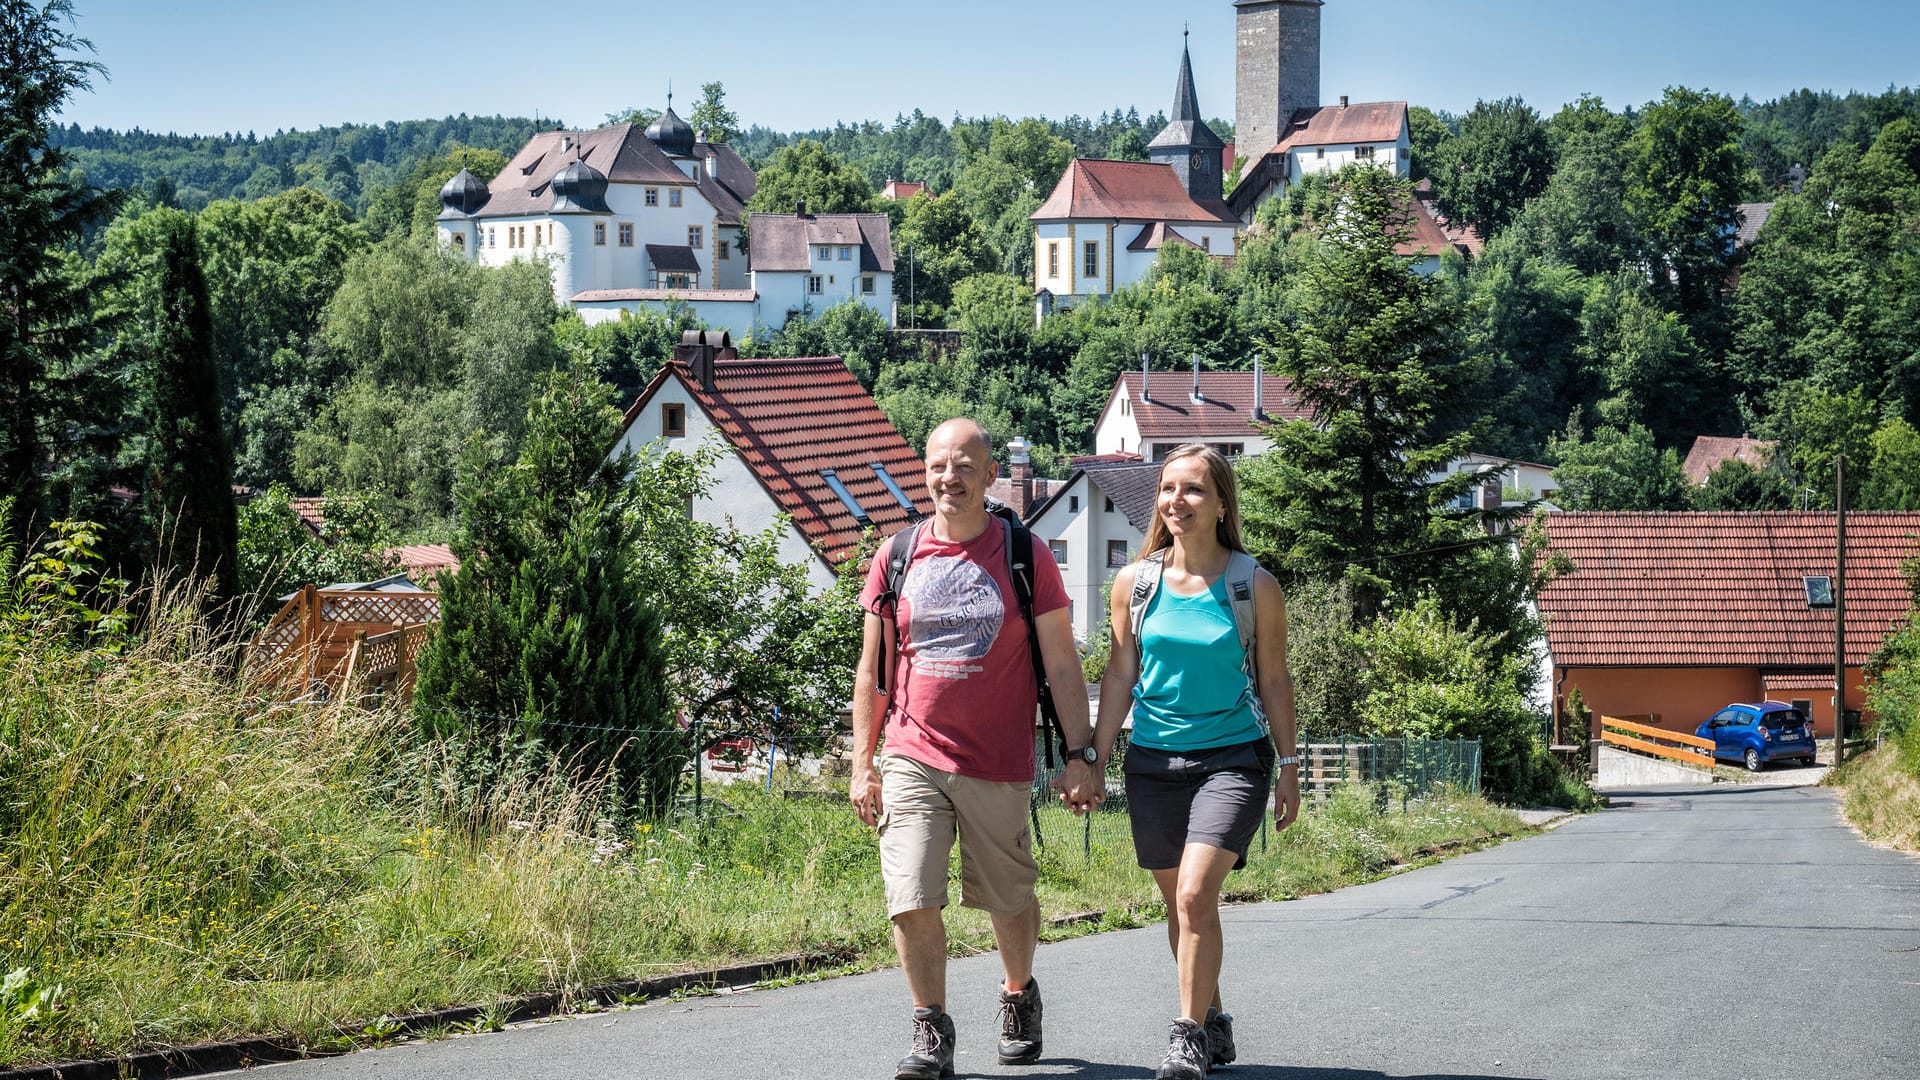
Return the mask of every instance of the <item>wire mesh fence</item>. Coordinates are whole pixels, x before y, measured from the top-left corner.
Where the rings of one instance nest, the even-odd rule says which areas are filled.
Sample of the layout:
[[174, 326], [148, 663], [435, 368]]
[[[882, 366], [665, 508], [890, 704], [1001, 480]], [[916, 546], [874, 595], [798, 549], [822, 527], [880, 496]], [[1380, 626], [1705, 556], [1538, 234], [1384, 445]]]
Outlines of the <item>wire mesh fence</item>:
[[[685, 762], [668, 814], [697, 823], [743, 823], [748, 819], [776, 821], [783, 835], [798, 836], [841, 824], [853, 813], [848, 802], [849, 756], [846, 738], [765, 733], [720, 739], [699, 736], [690, 728], [627, 730], [601, 726], [549, 722], [541, 733], [560, 747], [599, 741], [603, 747], [590, 758], [597, 764], [632, 770], [652, 763], [625, 760], [643, 754], [676, 753]], [[1312, 806], [1345, 785], [1368, 784], [1377, 811], [1405, 810], [1410, 802], [1441, 789], [1472, 793], [1480, 790], [1481, 746], [1480, 740], [1343, 739], [1300, 745], [1302, 799]], [[1078, 816], [1064, 806], [1051, 784], [1066, 768], [1057, 758], [1050, 769], [1038, 738], [1028, 809], [1036, 848], [1054, 858], [1092, 857], [1098, 853], [1132, 850], [1131, 821], [1124, 774], [1129, 742], [1123, 731], [1104, 773], [1106, 800], [1093, 812]], [[521, 723], [518, 719], [460, 714], [455, 721], [469, 739], [481, 728]], [[1256, 845], [1267, 844], [1270, 819], [1265, 818]]]

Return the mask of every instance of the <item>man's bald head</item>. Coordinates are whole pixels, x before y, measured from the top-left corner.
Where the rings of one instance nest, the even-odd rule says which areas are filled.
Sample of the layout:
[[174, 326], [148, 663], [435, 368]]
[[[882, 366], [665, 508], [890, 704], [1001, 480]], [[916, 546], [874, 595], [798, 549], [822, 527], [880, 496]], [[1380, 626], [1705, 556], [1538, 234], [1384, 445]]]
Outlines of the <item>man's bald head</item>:
[[958, 529], [962, 540], [977, 534], [981, 515], [985, 513], [986, 490], [994, 479], [996, 468], [991, 459], [991, 443], [987, 431], [977, 421], [962, 417], [941, 423], [928, 437], [925, 453], [927, 491], [935, 506], [937, 517], [962, 523]]
[[927, 457], [932, 456], [936, 446], [963, 449], [980, 461], [991, 460], [991, 438], [984, 426], [974, 419], [966, 417], [956, 417], [939, 424], [929, 435], [926, 448]]

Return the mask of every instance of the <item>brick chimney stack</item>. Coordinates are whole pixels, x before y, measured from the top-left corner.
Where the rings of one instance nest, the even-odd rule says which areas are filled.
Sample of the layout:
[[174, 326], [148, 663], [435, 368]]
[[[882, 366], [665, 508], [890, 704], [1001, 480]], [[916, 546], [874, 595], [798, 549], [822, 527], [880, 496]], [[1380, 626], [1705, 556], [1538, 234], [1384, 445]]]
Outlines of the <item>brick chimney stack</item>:
[[1021, 436], [1017, 436], [1008, 442], [1007, 447], [1009, 461], [1008, 472], [1011, 488], [1009, 505], [1023, 521], [1033, 503], [1034, 473], [1030, 458], [1031, 445]]

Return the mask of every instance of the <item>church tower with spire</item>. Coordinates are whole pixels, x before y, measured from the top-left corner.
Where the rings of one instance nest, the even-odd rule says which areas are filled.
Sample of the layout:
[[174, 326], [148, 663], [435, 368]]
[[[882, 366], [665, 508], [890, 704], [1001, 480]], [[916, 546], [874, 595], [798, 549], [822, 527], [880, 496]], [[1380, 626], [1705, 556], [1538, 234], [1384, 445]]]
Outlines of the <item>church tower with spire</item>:
[[1166, 127], [1148, 144], [1149, 161], [1171, 166], [1190, 198], [1217, 201], [1222, 198], [1222, 159], [1225, 143], [1203, 120], [1198, 109], [1190, 58], [1183, 36], [1183, 50], [1170, 119]]

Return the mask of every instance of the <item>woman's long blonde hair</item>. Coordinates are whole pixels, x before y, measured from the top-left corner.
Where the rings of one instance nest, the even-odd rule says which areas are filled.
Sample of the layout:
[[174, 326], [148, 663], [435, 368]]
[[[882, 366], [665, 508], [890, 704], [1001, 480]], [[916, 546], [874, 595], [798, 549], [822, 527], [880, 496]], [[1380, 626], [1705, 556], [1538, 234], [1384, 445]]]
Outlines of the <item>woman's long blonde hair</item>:
[[[1224, 513], [1216, 528], [1218, 541], [1230, 551], [1246, 551], [1242, 541], [1235, 474], [1228, 458], [1217, 450], [1202, 444], [1190, 443], [1177, 447], [1162, 460], [1161, 480], [1168, 465], [1186, 458], [1197, 457], [1205, 462], [1209, 478], [1221, 498]], [[1142, 558], [1172, 546], [1173, 539], [1158, 508], [1158, 494], [1161, 482], [1157, 480], [1155, 485], [1154, 510], [1141, 552]]]

